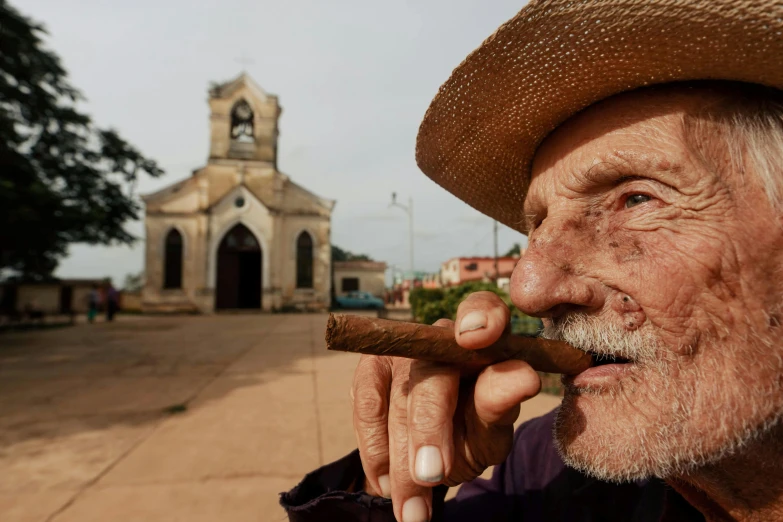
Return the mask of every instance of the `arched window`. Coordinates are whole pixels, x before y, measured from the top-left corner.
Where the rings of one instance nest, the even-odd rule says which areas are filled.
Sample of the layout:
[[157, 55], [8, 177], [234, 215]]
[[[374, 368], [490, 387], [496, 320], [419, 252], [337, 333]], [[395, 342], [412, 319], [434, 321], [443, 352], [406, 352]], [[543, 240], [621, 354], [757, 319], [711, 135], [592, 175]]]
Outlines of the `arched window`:
[[302, 232], [297, 239], [296, 251], [297, 267], [297, 288], [313, 288], [313, 242], [310, 234], [306, 232]]
[[253, 112], [249, 104], [245, 100], [241, 100], [234, 105], [231, 114], [231, 139], [235, 141], [252, 143], [254, 140], [254, 121]]
[[183, 237], [177, 229], [171, 229], [168, 233], [165, 240], [164, 267], [164, 289], [177, 289], [182, 287], [183, 244]]

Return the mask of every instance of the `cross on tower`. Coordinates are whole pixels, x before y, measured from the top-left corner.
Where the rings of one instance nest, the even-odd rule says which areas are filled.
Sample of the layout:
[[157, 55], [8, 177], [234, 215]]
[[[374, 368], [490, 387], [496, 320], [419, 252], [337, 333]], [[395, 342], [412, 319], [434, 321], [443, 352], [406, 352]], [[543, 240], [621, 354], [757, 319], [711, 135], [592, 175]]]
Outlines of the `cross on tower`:
[[248, 67], [245, 66], [250, 66], [255, 64], [254, 60], [253, 60], [249, 57], [248, 57], [246, 53], [243, 53], [239, 58], [235, 59], [236, 62], [243, 66], [243, 70], [244, 70]]

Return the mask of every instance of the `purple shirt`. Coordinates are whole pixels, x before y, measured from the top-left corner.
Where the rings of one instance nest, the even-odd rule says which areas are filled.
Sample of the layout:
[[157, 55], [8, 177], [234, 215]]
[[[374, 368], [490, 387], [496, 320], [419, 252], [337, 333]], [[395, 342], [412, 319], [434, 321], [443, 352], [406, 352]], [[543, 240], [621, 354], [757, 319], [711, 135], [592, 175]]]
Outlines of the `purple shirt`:
[[[495, 467], [491, 480], [477, 479], [462, 485], [455, 499], [444, 502], [447, 487], [439, 486], [433, 489], [433, 522], [491, 522], [500, 521], [551, 522], [555, 521], [570, 522], [669, 522], [704, 521], [704, 517], [663, 481], [656, 479], [623, 484], [614, 484], [590, 478], [566, 466], [555, 449], [553, 438], [553, 424], [555, 416], [554, 412], [524, 423], [516, 431], [513, 447], [505, 462]], [[364, 492], [350, 493], [345, 492], [355, 480], [365, 480], [358, 451], [310, 473], [291, 491], [281, 494], [281, 504], [287, 511], [291, 522], [339, 521], [343, 522], [395, 522], [390, 500], [368, 495]]]

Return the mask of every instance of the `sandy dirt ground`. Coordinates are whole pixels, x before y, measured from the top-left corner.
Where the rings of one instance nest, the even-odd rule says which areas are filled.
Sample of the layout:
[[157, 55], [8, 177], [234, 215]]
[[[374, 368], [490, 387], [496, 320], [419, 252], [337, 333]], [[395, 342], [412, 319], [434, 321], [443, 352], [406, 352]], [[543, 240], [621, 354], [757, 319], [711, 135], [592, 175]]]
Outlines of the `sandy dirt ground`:
[[[147, 522], [286, 521], [277, 494], [294, 486], [307, 472], [345, 455], [355, 448], [349, 390], [358, 355], [328, 353], [323, 340], [327, 315], [218, 315], [195, 317], [146, 317], [122, 316], [114, 323], [79, 324], [66, 328], [0, 334], [0, 520], [7, 522], [143, 521]], [[557, 405], [560, 399], [543, 395], [523, 405], [520, 421], [546, 413]]]

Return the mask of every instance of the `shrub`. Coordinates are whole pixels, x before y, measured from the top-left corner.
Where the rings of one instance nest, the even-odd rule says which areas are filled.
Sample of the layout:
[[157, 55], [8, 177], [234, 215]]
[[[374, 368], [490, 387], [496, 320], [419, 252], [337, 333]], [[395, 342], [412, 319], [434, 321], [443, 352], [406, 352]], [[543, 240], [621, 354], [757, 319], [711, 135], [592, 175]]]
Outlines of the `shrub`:
[[501, 298], [509, 308], [512, 316], [512, 328], [515, 333], [535, 334], [540, 328], [541, 322], [537, 319], [528, 317], [512, 305], [509, 295], [492, 283], [476, 282], [469, 282], [458, 286], [439, 289], [431, 289], [417, 288], [412, 290], [409, 297], [412, 313], [416, 321], [426, 324], [431, 324], [441, 318], [455, 319], [458, 306], [470, 294], [481, 291], [493, 292]]
[[415, 311], [420, 309], [428, 303], [442, 301], [444, 297], [444, 291], [441, 289], [427, 289], [419, 287], [414, 289], [410, 292], [409, 299], [411, 308], [415, 315]]

